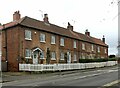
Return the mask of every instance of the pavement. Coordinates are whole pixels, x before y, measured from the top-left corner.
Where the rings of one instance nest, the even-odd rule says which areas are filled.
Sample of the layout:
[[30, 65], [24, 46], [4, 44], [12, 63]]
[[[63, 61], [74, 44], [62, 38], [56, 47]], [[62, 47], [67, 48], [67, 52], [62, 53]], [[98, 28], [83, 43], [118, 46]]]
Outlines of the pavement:
[[9, 82], [19, 80], [30, 79], [39, 78], [37, 77], [41, 78], [52, 77], [50, 76], [61, 75], [70, 74], [78, 72], [77, 70], [73, 70], [75, 71], [70, 71], [56, 72], [31, 72], [33, 73], [27, 72], [2, 72], [2, 76], [1, 79], [3, 80], [0, 80], [0, 83]]

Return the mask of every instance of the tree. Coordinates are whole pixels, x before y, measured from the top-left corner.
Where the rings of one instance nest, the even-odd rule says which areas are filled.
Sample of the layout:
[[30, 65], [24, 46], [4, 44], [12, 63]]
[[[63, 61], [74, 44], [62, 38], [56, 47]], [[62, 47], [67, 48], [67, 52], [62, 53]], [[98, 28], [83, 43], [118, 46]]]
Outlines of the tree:
[[47, 50], [46, 57], [47, 55], [46, 59], [46, 63], [49, 64], [50, 63], [50, 59], [51, 57], [49, 48], [47, 48]]

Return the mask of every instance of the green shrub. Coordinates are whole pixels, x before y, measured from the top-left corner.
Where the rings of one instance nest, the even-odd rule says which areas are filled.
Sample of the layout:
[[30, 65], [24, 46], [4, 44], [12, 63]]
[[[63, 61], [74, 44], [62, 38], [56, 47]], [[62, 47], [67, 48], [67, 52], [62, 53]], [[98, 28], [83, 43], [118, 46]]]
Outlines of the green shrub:
[[108, 61], [117, 61], [117, 58], [108, 58]]
[[97, 62], [101, 62], [112, 61], [116, 61], [118, 59], [114, 58], [103, 58], [105, 59], [101, 58], [99, 59], [80, 59], [79, 63], [80, 61], [80, 63], [84, 63]]

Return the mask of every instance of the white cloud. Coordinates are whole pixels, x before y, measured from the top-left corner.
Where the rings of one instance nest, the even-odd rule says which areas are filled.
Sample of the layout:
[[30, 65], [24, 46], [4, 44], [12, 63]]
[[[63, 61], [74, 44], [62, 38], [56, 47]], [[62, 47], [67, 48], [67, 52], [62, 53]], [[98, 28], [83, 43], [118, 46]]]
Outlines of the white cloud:
[[[112, 52], [112, 49], [116, 46], [112, 43], [117, 43], [118, 24], [116, 23], [118, 22], [117, 17], [118, 8], [117, 5], [116, 0], [1, 0], [0, 7], [1, 5], [0, 12], [1, 10], [0, 17], [0, 21], [1, 23], [5, 23], [11, 21], [12, 21], [12, 15], [14, 11], [19, 10], [22, 16], [27, 16], [40, 20], [42, 20], [41, 12], [38, 10], [42, 10], [44, 14], [45, 13], [48, 13], [49, 19], [51, 23], [56, 24], [60, 26], [66, 27], [68, 21], [72, 23], [70, 24], [73, 24], [74, 28], [75, 31], [83, 33], [87, 29], [90, 31], [92, 36], [100, 38], [104, 35], [106, 36], [106, 41], [110, 46], [110, 50], [108, 51]], [[114, 1], [114, 3], [110, 3]], [[114, 54], [114, 51], [113, 52]]]

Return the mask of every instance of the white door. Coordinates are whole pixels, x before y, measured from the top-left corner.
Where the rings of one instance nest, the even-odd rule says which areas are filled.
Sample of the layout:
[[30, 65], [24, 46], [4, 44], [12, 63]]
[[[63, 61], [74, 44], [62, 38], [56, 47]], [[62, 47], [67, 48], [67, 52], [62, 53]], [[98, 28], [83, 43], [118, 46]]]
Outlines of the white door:
[[67, 52], [67, 63], [71, 63], [71, 53], [69, 52]]
[[38, 51], [34, 51], [33, 56], [33, 64], [38, 64]]

